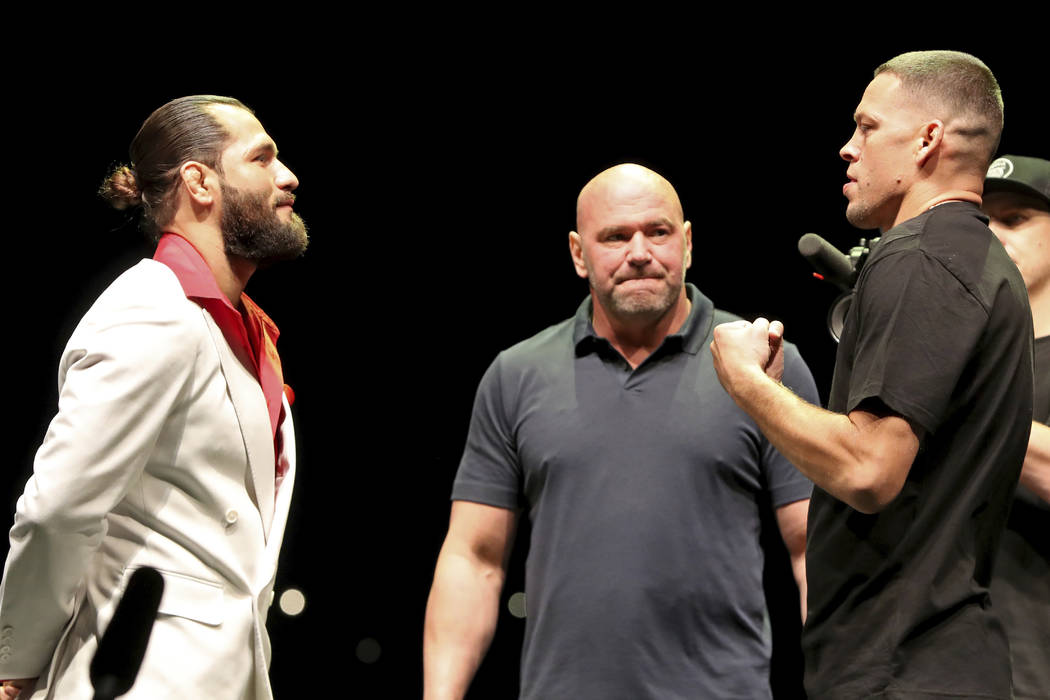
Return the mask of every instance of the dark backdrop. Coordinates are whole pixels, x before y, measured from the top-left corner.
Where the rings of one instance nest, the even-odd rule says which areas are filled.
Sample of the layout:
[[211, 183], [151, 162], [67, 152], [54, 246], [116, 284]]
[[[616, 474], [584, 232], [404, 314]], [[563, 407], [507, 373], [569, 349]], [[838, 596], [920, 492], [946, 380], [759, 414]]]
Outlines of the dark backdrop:
[[[785, 320], [788, 338], [801, 348], [826, 399], [835, 352], [823, 321], [836, 290], [815, 280], [795, 249], [799, 235], [813, 230], [846, 249], [862, 235], [843, 220], [845, 164], [836, 153], [852, 132], [852, 112], [876, 64], [902, 51], [927, 45], [901, 42], [845, 46], [829, 36], [819, 48], [785, 40], [742, 41], [729, 52], [701, 49], [671, 57], [656, 46], [570, 55], [539, 39], [510, 46], [405, 41], [365, 50], [360, 29], [346, 39], [345, 53], [284, 55], [249, 50], [224, 54], [194, 46], [166, 46], [168, 63], [146, 66], [139, 51], [129, 51], [119, 78], [59, 46], [61, 59], [9, 77], [7, 97], [9, 256], [7, 267], [8, 462], [0, 477], [1, 511], [11, 513], [55, 405], [57, 358], [77, 319], [115, 275], [149, 251], [125, 216], [109, 210], [94, 193], [111, 164], [126, 159], [127, 146], [145, 115], [170, 98], [199, 91], [234, 95], [254, 108], [301, 182], [297, 207], [312, 229], [306, 258], [256, 275], [247, 290], [279, 324], [286, 379], [295, 389], [300, 469], [277, 589], [301, 588], [308, 606], [298, 618], [271, 613], [277, 697], [297, 697], [317, 689], [352, 697], [415, 698], [421, 686], [421, 627], [430, 578], [447, 523], [449, 491], [463, 443], [476, 383], [499, 350], [572, 314], [587, 288], [573, 273], [567, 249], [577, 191], [590, 177], [611, 164], [633, 160], [658, 170], [676, 186], [694, 230], [694, 263], [687, 276], [721, 307], [749, 317], [761, 314]], [[1003, 152], [1045, 152], [1037, 87], [1045, 79], [1007, 42], [969, 41], [951, 46], [980, 55], [1000, 78], [1007, 107]], [[769, 579], [777, 646], [776, 685], [785, 698], [797, 687], [795, 594], [774, 534]], [[503, 607], [496, 639], [475, 685], [474, 698], [514, 697], [522, 624]], [[520, 538], [505, 596], [520, 588], [524, 549]], [[355, 653], [363, 639], [379, 645], [379, 658], [368, 664]]]

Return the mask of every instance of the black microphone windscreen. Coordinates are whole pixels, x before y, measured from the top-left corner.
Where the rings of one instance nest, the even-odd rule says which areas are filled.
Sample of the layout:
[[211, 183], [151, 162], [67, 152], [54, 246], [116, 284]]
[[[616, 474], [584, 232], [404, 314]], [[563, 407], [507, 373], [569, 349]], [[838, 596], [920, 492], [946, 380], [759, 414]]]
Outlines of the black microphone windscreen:
[[96, 697], [103, 693], [101, 686], [106, 686], [105, 697], [115, 697], [127, 692], [134, 683], [143, 659], [163, 592], [164, 582], [159, 572], [151, 567], [141, 567], [134, 571], [130, 577], [125, 591], [99, 644], [89, 670], [90, 679], [96, 690]]
[[807, 233], [801, 237], [798, 243], [799, 252], [806, 258], [816, 271], [826, 279], [844, 290], [851, 288], [853, 280], [853, 266], [848, 257], [821, 237], [813, 233]]

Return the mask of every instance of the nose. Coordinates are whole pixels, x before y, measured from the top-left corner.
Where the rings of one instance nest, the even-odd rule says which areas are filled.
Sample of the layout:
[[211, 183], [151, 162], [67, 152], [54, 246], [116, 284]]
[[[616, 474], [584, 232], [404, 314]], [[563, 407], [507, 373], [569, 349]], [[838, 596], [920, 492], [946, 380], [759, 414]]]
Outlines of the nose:
[[292, 171], [279, 160], [276, 162], [277, 172], [275, 178], [275, 183], [278, 188], [289, 192], [293, 191], [298, 187], [299, 183], [298, 179]]
[[627, 254], [627, 260], [631, 265], [642, 266], [648, 264], [651, 259], [651, 251], [649, 250], [648, 241], [645, 235], [642, 231], [637, 231], [632, 236], [628, 243]]
[[843, 145], [839, 152], [841, 158], [849, 162], [856, 162], [859, 158], [859, 150], [855, 143], [855, 139], [856, 133], [852, 138]]

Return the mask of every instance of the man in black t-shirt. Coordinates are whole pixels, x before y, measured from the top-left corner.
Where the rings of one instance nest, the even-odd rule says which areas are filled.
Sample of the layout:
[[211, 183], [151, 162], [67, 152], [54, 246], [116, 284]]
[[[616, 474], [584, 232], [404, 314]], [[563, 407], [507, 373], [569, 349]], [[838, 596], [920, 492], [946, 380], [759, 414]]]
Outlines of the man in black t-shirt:
[[1009, 638], [1015, 698], [1046, 698], [1050, 690], [1050, 514], [1050, 160], [1008, 155], [996, 159], [986, 173], [983, 209], [990, 218], [989, 225], [1019, 269], [1028, 290], [1035, 331], [1035, 384], [1034, 421], [1019, 485], [999, 549], [991, 590], [993, 605], [1002, 618]]
[[855, 112], [856, 132], [839, 153], [847, 162], [847, 219], [861, 229], [879, 229], [883, 237], [860, 274], [839, 347], [828, 412], [801, 400], [778, 383], [783, 325], [762, 320], [716, 327], [712, 349], [722, 385], [786, 457], [815, 482], [807, 546], [809, 616], [803, 634], [807, 690], [811, 698], [931, 698], [956, 697], [1011, 698], [1009, 653], [1005, 632], [988, 599], [992, 565], [1025, 452], [1032, 418], [1032, 323], [1023, 281], [979, 211], [985, 169], [999, 141], [1003, 105], [995, 78], [979, 59], [955, 51], [905, 53], [878, 67]]

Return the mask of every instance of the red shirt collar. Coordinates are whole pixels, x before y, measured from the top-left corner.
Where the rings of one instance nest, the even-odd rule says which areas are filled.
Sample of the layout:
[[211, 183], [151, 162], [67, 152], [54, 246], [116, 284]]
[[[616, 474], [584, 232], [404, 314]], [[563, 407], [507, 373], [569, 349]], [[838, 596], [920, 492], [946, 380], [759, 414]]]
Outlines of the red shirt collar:
[[[240, 313], [220, 289], [211, 270], [200, 252], [190, 241], [178, 234], [169, 232], [163, 234], [157, 246], [153, 259], [166, 265], [174, 272], [187, 297], [191, 299], [217, 301], [240, 317]], [[242, 292], [240, 300], [251, 320], [257, 321], [272, 343], [276, 343], [280, 333], [279, 329], [263, 310], [246, 294]]]
[[201, 254], [191, 242], [177, 234], [168, 232], [161, 237], [153, 259], [168, 266], [176, 276], [187, 297], [199, 304], [209, 312], [238, 356], [249, 358], [265, 396], [275, 440], [283, 414], [282, 396], [286, 394], [280, 359], [275, 345], [280, 332], [275, 324], [244, 292], [240, 298], [245, 314], [238, 311], [220, 289], [211, 270]]
[[180, 235], [166, 232], [160, 239], [153, 259], [165, 264], [174, 272], [188, 298], [219, 300], [232, 311], [238, 311], [221, 291], [211, 270], [200, 253], [192, 243]]

